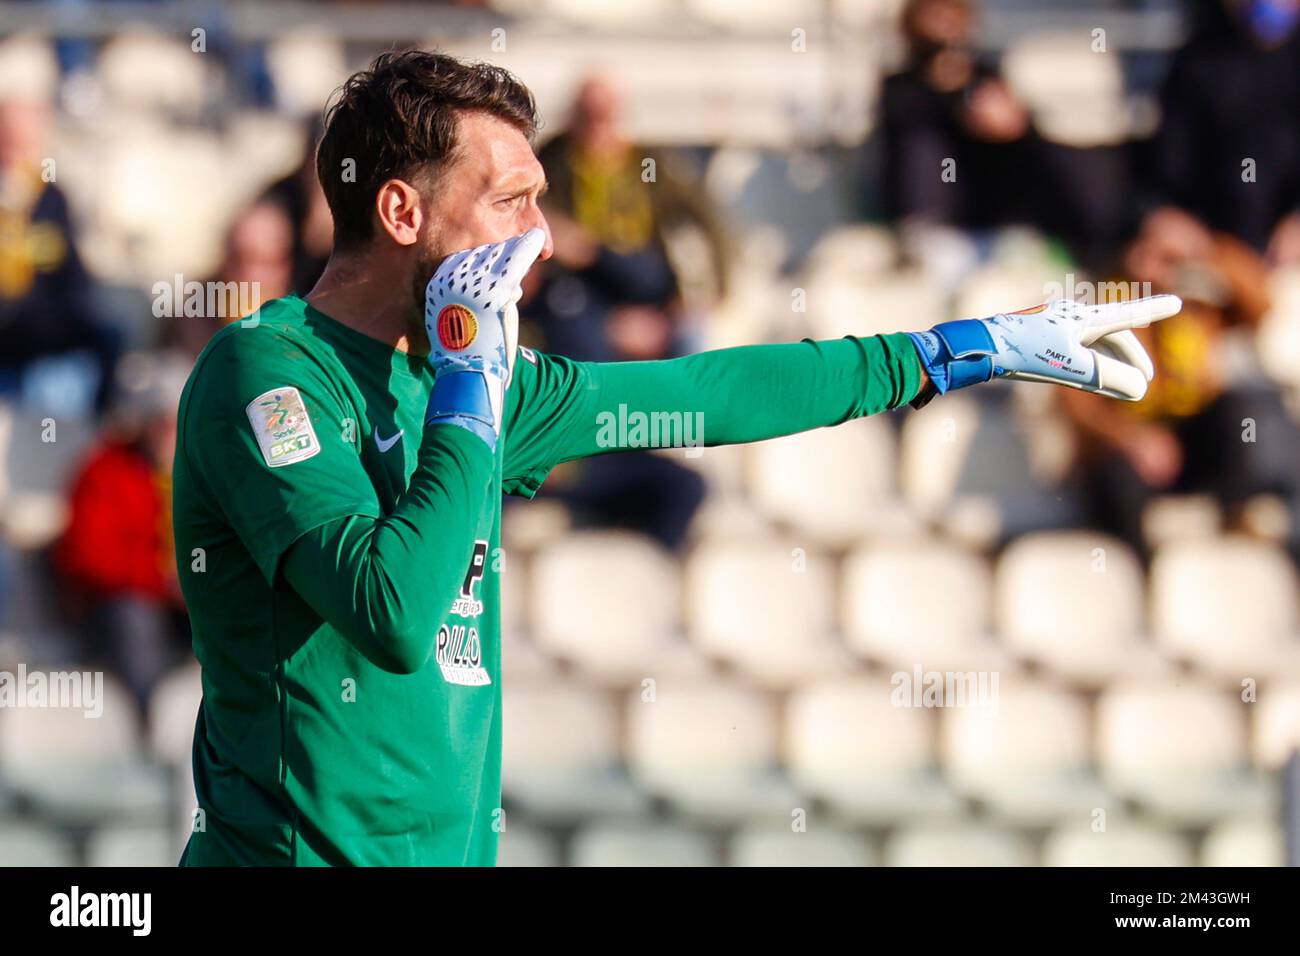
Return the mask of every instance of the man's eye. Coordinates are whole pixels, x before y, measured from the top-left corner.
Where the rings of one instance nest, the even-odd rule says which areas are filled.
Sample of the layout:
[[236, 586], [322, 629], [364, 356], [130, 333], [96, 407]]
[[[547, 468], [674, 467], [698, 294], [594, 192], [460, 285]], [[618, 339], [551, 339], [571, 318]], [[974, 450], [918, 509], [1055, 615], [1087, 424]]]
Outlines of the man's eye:
[[523, 197], [519, 196], [516, 196], [510, 197], [497, 201], [497, 205], [507, 207], [517, 205]]

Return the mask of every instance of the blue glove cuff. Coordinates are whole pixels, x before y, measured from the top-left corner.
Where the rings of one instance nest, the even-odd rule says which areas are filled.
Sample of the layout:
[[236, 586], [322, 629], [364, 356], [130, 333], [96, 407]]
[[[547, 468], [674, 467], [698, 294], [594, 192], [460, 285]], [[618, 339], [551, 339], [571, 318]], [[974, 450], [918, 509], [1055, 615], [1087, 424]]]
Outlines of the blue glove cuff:
[[436, 421], [448, 422], [468, 428], [483, 437], [491, 447], [495, 448], [497, 432], [488, 389], [490, 387], [485, 374], [479, 371], [451, 370], [439, 374], [434, 383], [425, 419], [427, 425]]
[[918, 351], [922, 364], [939, 394], [944, 394], [951, 390], [989, 381], [996, 373], [992, 359], [996, 346], [984, 322], [977, 319], [964, 319], [939, 324], [927, 332], [908, 333]]
[[465, 429], [480, 437], [487, 445], [491, 451], [495, 451], [498, 437], [496, 431], [489, 425], [477, 419], [459, 415], [451, 415], [428, 419], [425, 425], [441, 424], [454, 425]]

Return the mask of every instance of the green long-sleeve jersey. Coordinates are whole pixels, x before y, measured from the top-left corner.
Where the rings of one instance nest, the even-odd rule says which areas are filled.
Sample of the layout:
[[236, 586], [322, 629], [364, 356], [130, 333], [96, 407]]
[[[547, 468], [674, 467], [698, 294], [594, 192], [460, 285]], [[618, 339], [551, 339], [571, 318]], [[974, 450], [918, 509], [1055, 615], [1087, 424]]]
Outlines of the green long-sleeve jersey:
[[496, 451], [461, 427], [422, 421], [434, 379], [426, 361], [348, 328], [292, 295], [263, 306], [256, 322], [235, 323], [218, 334], [199, 357], [181, 400], [173, 482], [175, 547], [202, 675], [203, 698], [195, 729], [193, 764], [198, 809], [183, 865], [492, 865], [501, 828], [501, 658], [499, 593], [501, 493], [532, 497], [555, 464], [587, 456], [638, 447], [741, 443], [832, 425], [913, 400], [922, 378], [915, 349], [904, 335], [740, 347], [655, 362], [581, 363], [520, 348]]

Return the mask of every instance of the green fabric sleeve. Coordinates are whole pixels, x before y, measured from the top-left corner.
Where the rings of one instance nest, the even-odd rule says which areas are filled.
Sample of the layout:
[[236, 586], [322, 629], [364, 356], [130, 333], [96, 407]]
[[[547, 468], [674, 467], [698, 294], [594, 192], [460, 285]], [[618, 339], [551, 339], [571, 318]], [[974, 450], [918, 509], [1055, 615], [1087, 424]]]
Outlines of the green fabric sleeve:
[[377, 667], [397, 674], [419, 671], [434, 651], [437, 629], [462, 586], [466, 563], [477, 539], [488, 537], [497, 500], [492, 491], [494, 457], [483, 441], [463, 428], [437, 423], [426, 428], [410, 484], [393, 511], [381, 520], [355, 514], [320, 525], [300, 536], [285, 554], [282, 566], [284, 579], [308, 606], [338, 631]]
[[650, 447], [674, 447], [689, 443], [707, 446], [752, 442], [839, 423], [907, 404], [920, 390], [921, 369], [914, 345], [904, 333], [875, 336], [739, 347], [705, 352], [671, 360], [617, 363], [584, 363], [528, 351], [516, 365], [519, 387], [511, 389], [505, 429], [504, 490], [532, 496], [553, 466], [572, 459], [648, 446], [636, 443], [641, 436], [622, 424], [659, 417], [659, 436], [672, 435], [671, 416], [690, 420], [689, 442], [669, 441]]

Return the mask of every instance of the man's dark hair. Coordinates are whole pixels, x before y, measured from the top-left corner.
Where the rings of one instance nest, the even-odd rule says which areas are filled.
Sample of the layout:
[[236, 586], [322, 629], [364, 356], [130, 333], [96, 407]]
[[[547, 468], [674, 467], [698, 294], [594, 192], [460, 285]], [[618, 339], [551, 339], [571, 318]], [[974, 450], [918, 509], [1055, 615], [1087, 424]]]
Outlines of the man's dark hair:
[[[372, 235], [372, 208], [380, 186], [393, 177], [426, 184], [457, 158], [458, 115], [464, 111], [482, 111], [514, 125], [531, 140], [537, 128], [536, 106], [529, 90], [508, 71], [488, 64], [465, 62], [446, 54], [414, 50], [381, 54], [368, 69], [350, 76], [325, 114], [325, 129], [316, 154], [316, 171], [334, 220], [335, 248], [355, 247]], [[344, 181], [344, 162], [355, 162], [355, 181]]]

